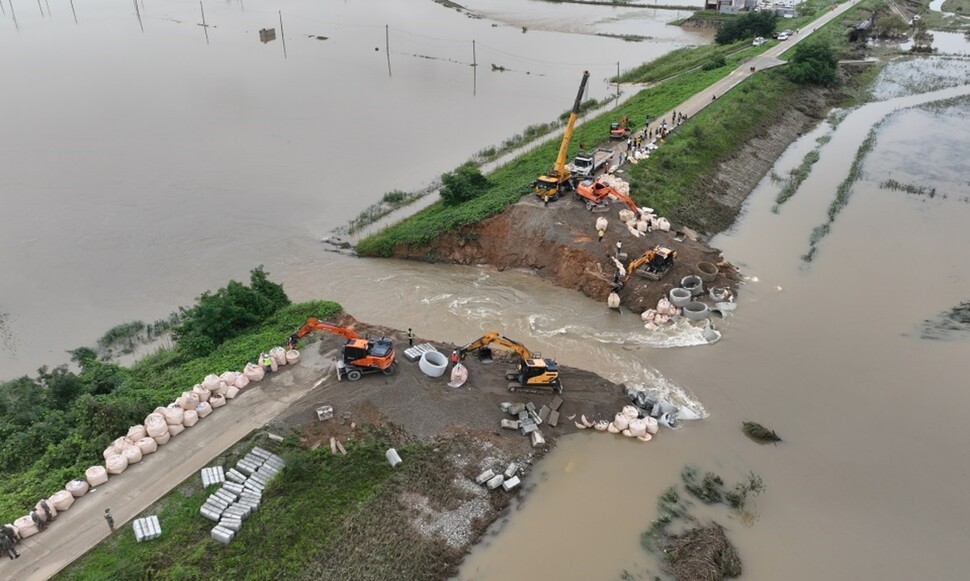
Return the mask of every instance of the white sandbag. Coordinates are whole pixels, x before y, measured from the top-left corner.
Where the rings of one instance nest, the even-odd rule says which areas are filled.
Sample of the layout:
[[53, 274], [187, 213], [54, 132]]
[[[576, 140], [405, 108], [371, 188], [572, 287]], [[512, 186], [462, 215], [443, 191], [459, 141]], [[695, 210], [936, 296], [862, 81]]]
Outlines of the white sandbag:
[[618, 434], [622, 431], [612, 422], [608, 425], [607, 430], [608, 432], [614, 434]]
[[124, 437], [120, 437], [113, 441], [112, 445], [118, 454], [122, 453], [126, 448], [132, 445], [132, 441]]
[[597, 218], [595, 225], [597, 231], [605, 231], [608, 226], [608, 220], [603, 216]]
[[90, 487], [89, 483], [86, 480], [78, 478], [70, 481], [66, 484], [65, 489], [72, 494], [75, 498], [79, 498], [87, 493]]
[[640, 232], [647, 232], [648, 228], [648, 224], [645, 220], [641, 220], [636, 222], [636, 229]]
[[662, 217], [658, 221], [658, 228], [662, 231], [666, 232], [670, 230], [671, 225], [668, 219]]
[[58, 511], [64, 511], [69, 509], [74, 502], [75, 498], [68, 490], [61, 490], [54, 493], [47, 501], [49, 505]]
[[181, 433], [185, 430], [185, 426], [182, 424], [169, 425], [169, 433], [170, 437], [175, 437]]
[[164, 433], [158, 436], [154, 436], [153, 438], [158, 446], [164, 445], [168, 443], [171, 439], [171, 435], [167, 429]]
[[174, 405], [166, 408], [165, 417], [166, 422], [169, 426], [176, 425], [180, 425], [183, 423], [185, 408]]
[[221, 374], [220, 379], [227, 385], [232, 385], [240, 374], [239, 372], [233, 371], [227, 371]]
[[143, 456], [149, 454], [154, 453], [158, 448], [158, 443], [154, 438], [145, 436], [147, 437], [138, 440], [135, 445], [139, 448]]
[[260, 366], [250, 362], [251, 363], [247, 363], [244, 369], [244, 374], [250, 381], [255, 382], [259, 382], [264, 378], [265, 372]]
[[299, 362], [300, 358], [300, 352], [295, 349], [291, 349], [285, 352], [285, 356], [287, 363], [291, 365]]
[[632, 221], [635, 217], [634, 213], [628, 209], [621, 209], [619, 212], [619, 220], [624, 223]]
[[130, 442], [134, 442], [148, 435], [144, 425], [140, 424], [139, 425], [131, 426], [129, 429], [126, 437]]
[[183, 426], [187, 428], [194, 426], [198, 422], [199, 418], [197, 410], [187, 410], [184, 415]]
[[230, 399], [234, 399], [237, 395], [239, 393], [239, 389], [233, 385], [230, 385], [227, 389], [224, 395], [225, 399], [229, 400]]
[[26, 539], [38, 533], [39, 529], [28, 514], [15, 520], [13, 524], [18, 530], [21, 539]]
[[277, 364], [279, 366], [284, 366], [287, 364], [286, 353], [285, 348], [278, 346], [271, 348], [268, 354]]
[[648, 416], [643, 419], [646, 425], [646, 430], [648, 434], [653, 435], [657, 434], [659, 430], [659, 424], [658, 420], [652, 417]]
[[214, 409], [224, 406], [226, 404], [226, 400], [225, 396], [217, 394], [213, 394], [210, 398], [209, 402], [206, 402]]
[[620, 297], [616, 292], [611, 292], [608, 297], [607, 304], [609, 308], [618, 308], [620, 305]]
[[123, 453], [129, 465], [135, 464], [141, 461], [143, 457], [140, 447], [136, 445], [130, 447], [125, 449]]
[[123, 455], [117, 455], [119, 456], [114, 456], [106, 460], [105, 466], [109, 474], [120, 474], [126, 470], [128, 466], [128, 459]]
[[109, 445], [103, 452], [102, 457], [106, 460], [111, 457], [119, 455], [119, 452], [115, 449], [113, 445]]
[[630, 437], [638, 437], [642, 436], [647, 433], [646, 428], [647, 424], [644, 419], [634, 419], [630, 420], [629, 427]]
[[637, 408], [631, 405], [623, 406], [621, 413], [626, 416], [630, 420], [635, 419], [639, 417], [639, 412]]
[[164, 413], [163, 413], [166, 408], [164, 407], [158, 406], [160, 407], [156, 407], [153, 412], [154, 413], [160, 414], [164, 416]]
[[203, 386], [211, 391], [215, 390], [217, 386], [219, 381], [221, 380], [219, 376], [214, 374], [208, 374], [204, 379], [202, 383]]
[[238, 376], [236, 380], [233, 384], [234, 387], [241, 390], [248, 386], [251, 380], [248, 376], [243, 373]]
[[658, 301], [657, 310], [656, 308], [658, 314], [663, 315], [670, 316], [674, 314], [674, 308], [667, 298], [662, 298]]
[[87, 482], [91, 487], [95, 487], [108, 481], [108, 477], [106, 469], [101, 465], [89, 467], [85, 472], [85, 477]]
[[651, 322], [656, 314], [656, 309], [648, 309], [641, 314], [641, 319], [646, 322]]
[[622, 431], [629, 428], [630, 419], [621, 412], [616, 414], [612, 423], [616, 427], [618, 431]]
[[657, 330], [657, 326], [653, 321], [645, 323], [644, 328], [649, 331], [653, 331]]
[[212, 407], [210, 402], [201, 402], [196, 408], [197, 415], [201, 419], [207, 416], [212, 413]]
[[194, 386], [192, 391], [198, 395], [200, 403], [201, 402], [209, 401], [208, 400], [211, 394], [210, 389], [200, 384]]
[[146, 431], [147, 435], [156, 439], [164, 434], [168, 433], [168, 426], [164, 416], [160, 413], [152, 413], [147, 416], [145, 422]]
[[[199, 401], [199, 396], [193, 392], [190, 391], [182, 392], [180, 405], [182, 409], [194, 409], [198, 405]], [[210, 391], [213, 388], [209, 387]]]

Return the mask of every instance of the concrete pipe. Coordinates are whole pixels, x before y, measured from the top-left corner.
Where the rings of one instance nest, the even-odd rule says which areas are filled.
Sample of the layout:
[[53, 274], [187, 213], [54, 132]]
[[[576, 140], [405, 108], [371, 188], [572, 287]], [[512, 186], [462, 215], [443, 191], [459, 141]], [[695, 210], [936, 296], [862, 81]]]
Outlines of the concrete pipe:
[[709, 314], [709, 309], [706, 304], [698, 301], [693, 301], [683, 306], [683, 316], [691, 320], [702, 320], [707, 318]]
[[681, 281], [681, 287], [688, 290], [692, 296], [696, 296], [703, 292], [703, 281], [699, 276], [693, 275], [687, 275]]
[[421, 356], [419, 363], [419, 369], [429, 377], [439, 377], [443, 375], [448, 365], [448, 359], [441, 353], [437, 351], [426, 351]]
[[684, 288], [674, 288], [670, 290], [669, 295], [670, 302], [676, 307], [682, 308], [691, 301], [692, 297], [691, 291]]
[[695, 267], [697, 274], [703, 282], [713, 282], [716, 278], [719, 272], [718, 268], [715, 264], [708, 262], [698, 262]]

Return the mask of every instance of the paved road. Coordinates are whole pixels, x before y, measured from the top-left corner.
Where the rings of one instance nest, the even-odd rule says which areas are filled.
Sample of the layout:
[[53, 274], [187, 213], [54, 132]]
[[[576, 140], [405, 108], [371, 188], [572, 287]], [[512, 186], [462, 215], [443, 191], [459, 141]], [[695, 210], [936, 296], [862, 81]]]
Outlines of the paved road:
[[751, 74], [750, 67], [754, 66], [756, 70], [762, 70], [786, 64], [777, 57], [783, 52], [810, 37], [814, 30], [826, 24], [859, 2], [861, 0], [852, 0], [839, 5], [814, 21], [804, 25], [799, 33], [793, 35], [786, 41], [782, 41], [756, 57], [742, 64], [728, 75], [706, 89], [700, 92], [673, 109], [664, 113], [660, 117], [653, 118], [649, 127], [656, 133], [660, 126], [660, 122], [665, 119], [670, 122], [674, 111], [692, 117], [713, 101], [714, 96], [721, 96], [747, 79]]
[[[285, 367], [261, 382], [252, 384], [226, 405], [170, 441], [156, 452], [76, 501], [69, 510], [60, 514], [47, 530], [23, 541], [18, 547], [22, 556], [16, 560], [3, 559], [0, 563], [0, 579], [15, 581], [31, 581], [49, 578], [109, 536], [109, 530], [103, 517], [104, 509], [110, 508], [115, 519], [117, 534], [134, 534], [126, 524], [187, 478], [196, 474], [216, 457], [251, 432], [264, 426], [296, 401], [311, 392], [320, 379], [330, 374], [332, 367], [315, 347], [304, 352], [298, 365]], [[162, 517], [161, 522], [164, 536], [165, 523]]]

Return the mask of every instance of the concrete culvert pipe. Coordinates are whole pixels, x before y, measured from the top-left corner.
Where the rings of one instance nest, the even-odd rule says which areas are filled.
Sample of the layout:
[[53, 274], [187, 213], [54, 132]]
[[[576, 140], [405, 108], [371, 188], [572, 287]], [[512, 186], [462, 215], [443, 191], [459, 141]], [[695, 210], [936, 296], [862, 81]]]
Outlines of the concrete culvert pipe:
[[441, 353], [437, 351], [428, 351], [423, 353], [419, 361], [419, 367], [421, 371], [430, 377], [439, 377], [443, 375], [448, 365], [448, 359]]
[[706, 304], [698, 301], [693, 301], [683, 306], [683, 316], [691, 320], [702, 320], [707, 318], [709, 314], [709, 309]]
[[698, 262], [695, 266], [698, 275], [703, 282], [707, 282], [709, 283], [714, 281], [719, 271], [717, 266], [715, 264], [708, 262]]
[[669, 293], [670, 302], [677, 307], [683, 307], [690, 302], [691, 302], [692, 296], [690, 291], [684, 288], [672, 288]]
[[701, 277], [694, 275], [687, 275], [681, 281], [681, 287], [688, 290], [692, 296], [696, 296], [703, 292], [703, 283]]

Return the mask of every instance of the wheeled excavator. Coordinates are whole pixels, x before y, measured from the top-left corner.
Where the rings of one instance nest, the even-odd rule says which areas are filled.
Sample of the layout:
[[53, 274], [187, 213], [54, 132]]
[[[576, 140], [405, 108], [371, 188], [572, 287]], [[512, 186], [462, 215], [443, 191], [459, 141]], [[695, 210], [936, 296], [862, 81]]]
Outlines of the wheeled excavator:
[[346, 378], [351, 381], [359, 380], [364, 374], [375, 373], [379, 372], [385, 375], [393, 375], [397, 370], [393, 341], [385, 337], [375, 339], [361, 338], [350, 328], [333, 324], [311, 317], [306, 322], [297, 332], [290, 336], [288, 344], [292, 350], [300, 339], [312, 333], [322, 331], [342, 336], [347, 340], [344, 346], [342, 359], [337, 361], [338, 379]]
[[674, 259], [677, 255], [677, 252], [665, 246], [656, 245], [640, 256], [632, 260], [627, 267], [624, 283], [628, 282], [635, 272], [639, 275], [652, 280], [659, 280], [665, 276], [674, 265]]
[[627, 139], [630, 135], [628, 127], [629, 119], [627, 115], [624, 115], [619, 122], [611, 123], [610, 134], [610, 139], [617, 140]]
[[542, 358], [540, 354], [532, 352], [522, 344], [503, 336], [496, 332], [489, 332], [458, 350], [459, 357], [463, 359], [467, 353], [479, 351], [483, 359], [491, 359], [491, 351], [489, 346], [495, 344], [514, 351], [519, 357], [519, 361], [517, 369], [507, 372], [506, 379], [516, 381], [508, 385], [509, 392], [519, 389], [551, 390], [556, 393], [562, 393], [562, 383], [559, 375], [558, 364], [552, 358]]
[[572, 174], [566, 166], [568, 147], [579, 111], [582, 98], [589, 76], [589, 71], [584, 71], [581, 83], [572, 109], [566, 127], [552, 172], [541, 176], [532, 184], [536, 194], [545, 202], [558, 199], [562, 191], [573, 189]]

